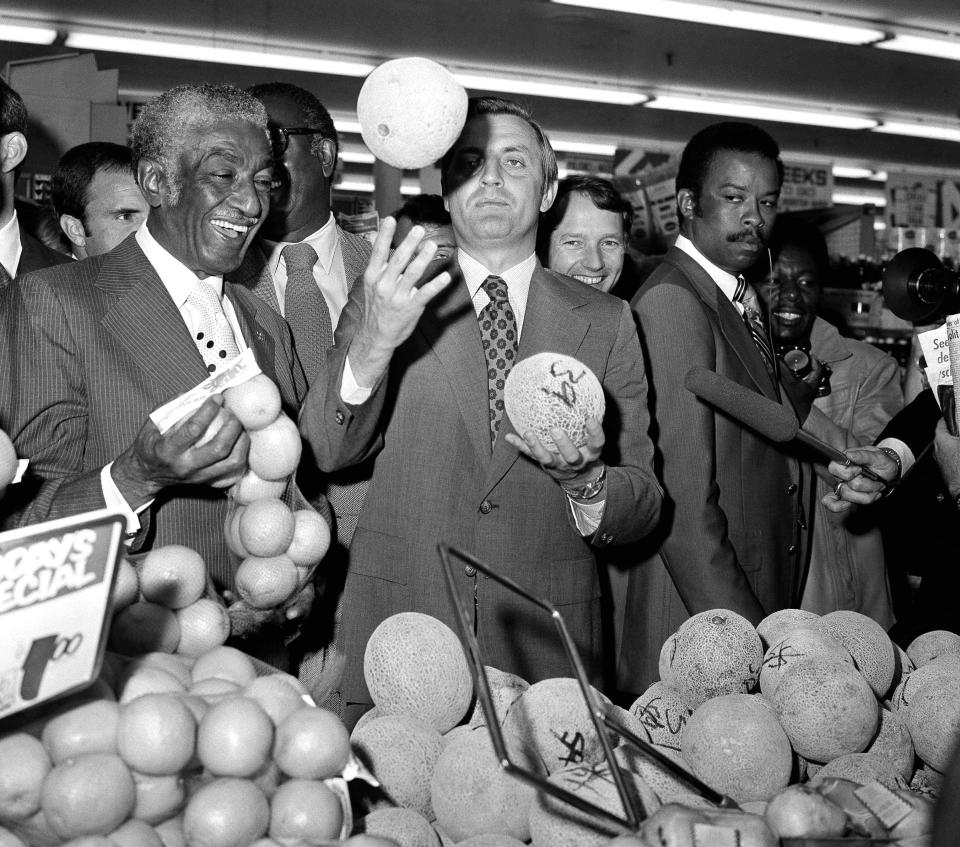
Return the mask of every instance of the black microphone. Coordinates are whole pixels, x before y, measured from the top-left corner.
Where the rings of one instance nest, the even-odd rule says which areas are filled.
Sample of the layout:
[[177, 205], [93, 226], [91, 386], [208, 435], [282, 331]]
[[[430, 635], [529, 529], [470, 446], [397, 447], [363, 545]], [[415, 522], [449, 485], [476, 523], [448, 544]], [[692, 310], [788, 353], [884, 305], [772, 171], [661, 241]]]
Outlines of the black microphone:
[[[707, 369], [697, 366], [689, 370], [684, 380], [685, 387], [699, 398], [748, 428], [775, 442], [784, 443], [796, 440], [812, 450], [826, 461], [834, 460], [845, 464], [849, 461], [843, 453], [803, 430], [791, 410], [736, 382]], [[863, 475], [876, 481], [883, 480], [867, 468], [861, 468]]]

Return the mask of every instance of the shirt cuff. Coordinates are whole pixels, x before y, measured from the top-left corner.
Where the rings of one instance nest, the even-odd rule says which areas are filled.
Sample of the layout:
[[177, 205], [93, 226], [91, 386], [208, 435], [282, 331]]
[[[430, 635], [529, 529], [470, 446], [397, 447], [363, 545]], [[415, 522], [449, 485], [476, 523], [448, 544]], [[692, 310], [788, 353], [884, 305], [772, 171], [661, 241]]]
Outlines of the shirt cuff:
[[372, 393], [372, 389], [368, 388], [364, 388], [358, 385], [349, 362], [349, 357], [346, 357], [344, 364], [342, 379], [340, 389], [340, 395], [343, 402], [349, 405], [361, 405], [369, 399]]
[[605, 498], [589, 503], [582, 503], [568, 497], [574, 522], [579, 533], [584, 537], [588, 537], [594, 534], [601, 523], [605, 507]]
[[126, 521], [126, 532], [128, 537], [135, 535], [141, 530], [139, 515], [153, 503], [153, 498], [136, 509], [131, 508], [113, 481], [111, 471], [112, 461], [101, 470], [101, 487], [106, 507], [123, 515]]
[[915, 458], [910, 448], [902, 440], [892, 437], [888, 437], [877, 443], [876, 446], [881, 448], [885, 447], [894, 450], [900, 458], [901, 462], [901, 473], [900, 478], [904, 477], [915, 462]]

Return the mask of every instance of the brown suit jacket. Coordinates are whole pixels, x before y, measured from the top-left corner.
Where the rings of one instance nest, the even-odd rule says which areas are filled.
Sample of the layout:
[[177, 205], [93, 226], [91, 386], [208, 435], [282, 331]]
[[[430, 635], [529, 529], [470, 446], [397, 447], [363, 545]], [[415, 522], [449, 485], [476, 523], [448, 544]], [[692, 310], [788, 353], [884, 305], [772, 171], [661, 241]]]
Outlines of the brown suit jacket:
[[[452, 607], [441, 573], [436, 546], [441, 540], [461, 547], [559, 607], [595, 678], [601, 643], [598, 576], [591, 544], [599, 547], [641, 537], [656, 524], [662, 492], [653, 475], [643, 361], [632, 318], [625, 303], [539, 266], [532, 278], [519, 349], [519, 360], [546, 350], [574, 356], [590, 367], [603, 384], [607, 399], [605, 458], [609, 465], [604, 516], [595, 534], [586, 540], [575, 529], [568, 501], [559, 486], [535, 463], [520, 455], [502, 436], [514, 430], [505, 418], [493, 454], [490, 450], [488, 388], [478, 322], [464, 282], [455, 281], [426, 310], [411, 338], [394, 353], [389, 373], [364, 405], [350, 407], [339, 398], [342, 372], [364, 289], [356, 285], [320, 379], [312, 386], [301, 414], [301, 428], [324, 471], [335, 471], [376, 456], [370, 486], [350, 548], [339, 640], [348, 657], [343, 693], [347, 702], [369, 702], [361, 671], [366, 638], [385, 617], [400, 611], [428, 612], [454, 626]], [[471, 611], [486, 662], [532, 681], [571, 673], [549, 618], [487, 579], [458, 568], [458, 591]]]
[[[651, 388], [652, 435], [656, 446], [655, 466], [665, 491], [664, 516], [652, 540], [660, 552], [631, 571], [620, 663], [621, 687], [640, 692], [657, 677], [657, 661], [661, 645], [689, 615], [715, 608], [732, 609], [757, 624], [766, 615], [778, 609], [798, 604], [804, 573], [806, 531], [800, 522], [805, 520], [811, 472], [780, 447], [706, 405], [684, 387], [684, 377], [693, 366], [702, 366], [777, 401], [777, 391], [738, 312], [706, 272], [689, 256], [674, 246], [631, 302], [639, 324]], [[801, 420], [810, 411], [798, 410]]]

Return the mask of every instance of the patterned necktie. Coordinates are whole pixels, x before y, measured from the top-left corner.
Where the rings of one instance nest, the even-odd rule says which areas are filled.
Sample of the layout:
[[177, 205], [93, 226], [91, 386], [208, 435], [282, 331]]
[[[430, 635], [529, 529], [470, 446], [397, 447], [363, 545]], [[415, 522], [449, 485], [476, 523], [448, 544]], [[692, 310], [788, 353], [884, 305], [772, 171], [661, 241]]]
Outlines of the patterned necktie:
[[491, 450], [495, 442], [504, 410], [503, 398], [505, 381], [516, 357], [517, 345], [517, 322], [508, 299], [507, 286], [504, 280], [497, 276], [488, 276], [481, 285], [491, 300], [480, 312], [478, 317], [488, 376], [491, 441]]
[[328, 306], [314, 276], [314, 267], [318, 257], [313, 247], [306, 243], [288, 244], [281, 252], [285, 262], [287, 279], [284, 301], [284, 315], [293, 333], [294, 345], [309, 382], [316, 378], [321, 355], [333, 342], [332, 322]]
[[742, 318], [750, 333], [752, 340], [760, 353], [767, 371], [772, 377], [775, 373], [775, 359], [767, 338], [761, 311], [755, 290], [746, 281], [742, 275], [738, 277], [737, 287], [734, 294], [734, 301], [741, 304], [743, 308]]
[[208, 371], [213, 373], [236, 358], [240, 352], [233, 331], [226, 318], [220, 298], [212, 286], [203, 280], [198, 280], [188, 297], [188, 301], [197, 311], [201, 317], [198, 329], [194, 337]]
[[2, 263], [0, 263], [0, 289], [4, 288], [12, 282], [12, 277], [6, 269]]

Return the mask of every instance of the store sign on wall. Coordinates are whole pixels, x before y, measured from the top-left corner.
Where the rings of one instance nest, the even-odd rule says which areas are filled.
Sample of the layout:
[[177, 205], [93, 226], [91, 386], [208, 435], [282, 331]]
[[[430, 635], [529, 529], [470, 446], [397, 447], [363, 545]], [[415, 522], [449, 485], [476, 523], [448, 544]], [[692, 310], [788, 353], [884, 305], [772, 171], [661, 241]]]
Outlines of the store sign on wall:
[[86, 686], [98, 675], [108, 628], [111, 594], [122, 546], [124, 518], [106, 511], [99, 511], [0, 533], [0, 720], [50, 699]]
[[828, 164], [789, 161], [784, 163], [784, 177], [778, 206], [779, 211], [786, 212], [803, 209], [828, 208], [832, 206], [832, 197], [834, 189], [834, 180], [832, 166]]

